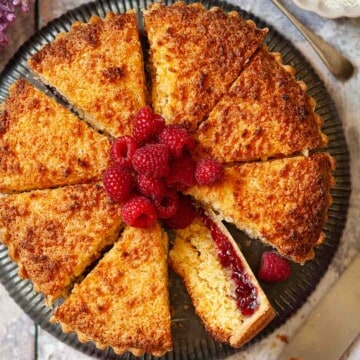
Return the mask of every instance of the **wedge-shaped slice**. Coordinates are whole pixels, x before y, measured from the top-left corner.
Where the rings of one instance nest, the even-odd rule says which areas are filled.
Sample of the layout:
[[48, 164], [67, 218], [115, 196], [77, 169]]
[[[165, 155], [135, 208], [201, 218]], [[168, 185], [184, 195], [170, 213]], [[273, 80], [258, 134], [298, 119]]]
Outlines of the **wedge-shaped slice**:
[[169, 264], [182, 278], [191, 297], [196, 311], [202, 320], [206, 328], [216, 340], [229, 343], [232, 347], [240, 347], [263, 329], [274, 317], [275, 313], [242, 254], [227, 230], [212, 212], [201, 212], [195, 218], [192, 224], [184, 230], [177, 230], [175, 242], [169, 254]]
[[266, 162], [252, 163], [226, 168], [223, 180], [218, 184], [211, 186], [194, 186], [187, 191], [198, 200], [210, 206], [220, 214], [226, 221], [231, 222], [244, 231], [251, 237], [260, 239], [276, 248], [281, 254], [290, 258], [294, 261], [302, 263], [314, 257], [313, 247], [323, 241], [324, 237], [322, 229], [327, 219], [327, 211], [332, 202], [330, 191], [335, 182], [332, 175], [335, 165], [335, 160], [326, 154], [315, 154], [308, 157], [298, 157], [273, 160]]
[[83, 118], [95, 127], [105, 131], [116, 137], [122, 135], [131, 133], [132, 127], [132, 118], [140, 108], [145, 105], [145, 80], [143, 59], [135, 11], [122, 14], [109, 13], [104, 20], [94, 16], [86, 23], [75, 22], [69, 32], [58, 35], [55, 41], [46, 45], [28, 61], [29, 66], [40, 78], [44, 83], [52, 87], [71, 104]]
[[218, 103], [210, 114], [208, 119], [202, 123], [195, 136], [199, 143], [198, 151], [201, 156], [210, 155], [225, 163], [258, 159], [264, 159], [281, 154], [287, 155], [325, 146], [328, 138], [321, 131], [322, 120], [314, 111], [315, 101], [306, 94], [306, 84], [296, 81], [294, 75], [294, 68], [282, 64], [280, 54], [270, 53], [265, 47], [257, 51], [233, 85], [230, 90]]
[[194, 131], [197, 126], [209, 113], [221, 96], [227, 92], [231, 84], [238, 76], [244, 65], [260, 45], [268, 31], [257, 29], [253, 22], [242, 19], [237, 12], [224, 13], [221, 9], [214, 7], [208, 10], [198, 3], [189, 5], [179, 2], [171, 6], [165, 6], [158, 3], [151, 6], [145, 13], [145, 26], [150, 44], [150, 64], [152, 80], [152, 97], [153, 107], [155, 111], [162, 114], [168, 122], [181, 124]]
[[110, 159], [109, 152], [111, 144], [108, 138], [99, 134], [54, 100], [38, 90], [24, 80], [19, 80], [10, 87], [10, 94], [8, 98], [2, 105], [2, 109], [0, 113], [0, 192], [8, 192], [47, 188], [62, 185], [88, 182], [101, 179], [103, 172], [109, 164]]
[[35, 291], [44, 293], [49, 304], [61, 296], [66, 296], [72, 284], [94, 260], [100, 256], [102, 250], [116, 240], [121, 226], [120, 207], [110, 201], [103, 187], [98, 184], [86, 184], [84, 185], [76, 185], [50, 190], [40, 190], [19, 194], [8, 195], [0, 198], [0, 239], [9, 249], [9, 256], [19, 264], [19, 277], [30, 279], [34, 284]]
[[168, 240], [166, 233], [162, 231], [158, 224], [151, 228], [143, 229], [127, 227], [118, 241], [99, 263], [80, 284], [76, 285], [72, 293], [66, 301], [55, 311], [52, 322], [60, 322], [64, 332], [76, 331], [80, 342], [93, 341], [101, 350], [110, 345], [115, 352], [120, 354], [126, 351], [130, 351], [137, 356], [141, 356], [144, 352], [159, 356], [172, 349], [168, 292], [167, 255]]

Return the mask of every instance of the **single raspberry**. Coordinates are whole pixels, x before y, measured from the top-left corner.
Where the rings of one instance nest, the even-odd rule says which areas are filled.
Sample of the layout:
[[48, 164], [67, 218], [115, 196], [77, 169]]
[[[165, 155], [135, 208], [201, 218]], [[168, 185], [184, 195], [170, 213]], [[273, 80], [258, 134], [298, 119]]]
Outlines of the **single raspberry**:
[[166, 190], [165, 182], [161, 179], [155, 179], [146, 175], [142, 174], [138, 174], [136, 180], [137, 188], [141, 194], [152, 198], [157, 197], [159, 198], [163, 196]]
[[133, 131], [133, 135], [138, 144], [142, 145], [156, 138], [160, 134], [163, 129], [165, 125], [165, 119], [158, 114], [154, 114], [149, 106], [145, 106], [138, 112], [135, 118], [134, 122]]
[[185, 150], [190, 151], [194, 150], [195, 146], [195, 142], [191, 135], [190, 135], [186, 129], [181, 126], [176, 124], [168, 125], [162, 130], [159, 136], [159, 142], [168, 146], [170, 154], [171, 155], [177, 158], [182, 156], [182, 155]]
[[166, 179], [167, 186], [177, 191], [182, 191], [196, 184], [194, 175], [196, 164], [189, 153], [187, 151], [182, 157], [174, 159], [170, 162], [170, 171], [168, 176]]
[[166, 177], [169, 173], [169, 152], [167, 146], [160, 144], [148, 144], [136, 150], [132, 160], [133, 168], [140, 174], [144, 174], [151, 177], [156, 178]]
[[281, 282], [286, 280], [291, 274], [291, 270], [289, 262], [278, 254], [274, 252], [265, 252], [262, 254], [260, 268], [258, 275], [261, 280], [268, 282]]
[[190, 198], [183, 195], [179, 193], [178, 205], [178, 209], [176, 213], [171, 217], [165, 220], [164, 222], [166, 226], [172, 229], [181, 229], [185, 228], [191, 224], [195, 216], [195, 209], [192, 203]]
[[154, 204], [157, 211], [158, 218], [160, 218], [164, 219], [169, 218], [174, 215], [177, 211], [178, 207], [178, 195], [176, 191], [168, 189], [163, 195], [164, 196], [154, 198]]
[[196, 182], [200, 185], [212, 185], [221, 180], [223, 176], [224, 172], [223, 165], [215, 159], [211, 158], [207, 158], [200, 160], [196, 167], [195, 172], [195, 176]]
[[133, 189], [134, 185], [134, 179], [132, 174], [129, 170], [125, 168], [115, 164], [107, 169], [104, 174], [103, 180], [105, 189], [108, 194], [113, 201], [120, 202], [126, 200], [130, 195]]
[[122, 166], [126, 167], [131, 168], [132, 164], [132, 158], [137, 148], [137, 144], [135, 139], [131, 136], [123, 136], [116, 139], [112, 146], [110, 153], [111, 159], [116, 163]]
[[157, 216], [155, 207], [150, 200], [143, 196], [135, 195], [127, 201], [124, 205], [122, 209], [122, 218], [125, 223], [130, 226], [135, 227], [144, 228], [149, 227], [155, 224], [157, 220]]

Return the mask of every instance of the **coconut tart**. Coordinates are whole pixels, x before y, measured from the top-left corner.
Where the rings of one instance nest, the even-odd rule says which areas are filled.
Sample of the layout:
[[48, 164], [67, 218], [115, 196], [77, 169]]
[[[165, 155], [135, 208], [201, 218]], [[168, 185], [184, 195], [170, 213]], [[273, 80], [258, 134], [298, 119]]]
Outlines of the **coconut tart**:
[[178, 2], [173, 5], [166, 6], [159, 3], [153, 4], [144, 13], [145, 26], [150, 46], [150, 69], [152, 81], [152, 104], [155, 112], [162, 114], [169, 123], [181, 124], [193, 132], [209, 113], [216, 103], [227, 91], [251, 56], [261, 44], [267, 33], [267, 29], [258, 30], [252, 21], [242, 19], [236, 11], [225, 13], [216, 6], [207, 11], [200, 3], [186, 5], [182, 2]]
[[11, 85], [9, 97], [1, 106], [0, 115], [0, 192], [7, 193], [26, 190], [48, 188], [63, 185], [88, 182], [101, 179], [103, 172], [109, 165], [109, 152], [111, 144], [108, 138], [96, 132], [86, 124], [80, 120], [67, 109], [45, 94], [35, 88], [24, 80], [20, 79]]
[[210, 210], [206, 212], [200, 208], [193, 222], [187, 228], [177, 230], [174, 244], [169, 254], [169, 263], [173, 270], [183, 278], [185, 285], [194, 305], [195, 310], [203, 322], [205, 327], [214, 338], [218, 341], [229, 343], [233, 347], [240, 347], [251, 339], [267, 325], [274, 318], [275, 313], [265, 294], [261, 288], [235, 241], [216, 215]]
[[0, 198], [0, 239], [9, 249], [9, 256], [19, 265], [19, 277], [30, 279], [33, 283], [35, 290], [44, 294], [49, 305], [59, 297], [66, 296], [73, 282], [77, 280], [88, 266], [101, 255], [101, 251], [114, 242], [117, 238], [122, 224], [119, 205], [112, 202], [101, 185], [96, 183], [68, 186], [56, 189], [37, 190], [20, 194], [11, 194]]
[[29, 68], [46, 84], [67, 100], [78, 113], [82, 117], [97, 129], [103, 130], [115, 137], [131, 133], [133, 116], [145, 105], [146, 97], [144, 65], [135, 11], [130, 11], [126, 13], [120, 14], [108, 13], [105, 19], [94, 16], [87, 23], [75, 22], [68, 33], [60, 33], [53, 42], [46, 45], [28, 61]]
[[263, 47], [256, 52], [240, 75], [233, 84], [228, 92], [217, 104], [211, 112], [207, 120], [201, 124], [195, 135], [198, 142], [198, 157], [211, 156], [224, 163], [229, 163], [239, 161], [263, 160], [281, 155], [288, 155], [299, 152], [306, 154], [308, 150], [327, 146], [328, 139], [321, 131], [322, 119], [315, 112], [315, 100], [306, 94], [307, 86], [302, 82], [296, 81], [294, 67], [283, 65], [280, 53], [270, 53], [267, 48]]
[[223, 180], [219, 183], [211, 186], [194, 186], [187, 191], [190, 195], [218, 212], [223, 219], [234, 224], [253, 238], [257, 238], [277, 249], [280, 254], [287, 257], [296, 262], [302, 263], [315, 257], [313, 247], [321, 243], [325, 239], [321, 228], [325, 225], [327, 218], [327, 211], [332, 202], [330, 191], [334, 183], [332, 173], [335, 167], [335, 160], [327, 154], [318, 153], [307, 157], [302, 156], [259, 162], [249, 163], [226, 168]]
[[168, 246], [168, 239], [166, 233], [157, 224], [150, 228], [144, 229], [128, 227], [124, 231], [114, 246], [80, 284], [75, 286], [71, 294], [63, 304], [57, 308], [51, 321], [60, 323], [65, 333], [74, 331], [81, 342], [93, 341], [99, 349], [104, 349], [110, 345], [118, 355], [130, 351], [137, 356], [141, 356], [145, 352], [156, 356], [160, 356], [172, 349], [168, 288], [167, 252]]

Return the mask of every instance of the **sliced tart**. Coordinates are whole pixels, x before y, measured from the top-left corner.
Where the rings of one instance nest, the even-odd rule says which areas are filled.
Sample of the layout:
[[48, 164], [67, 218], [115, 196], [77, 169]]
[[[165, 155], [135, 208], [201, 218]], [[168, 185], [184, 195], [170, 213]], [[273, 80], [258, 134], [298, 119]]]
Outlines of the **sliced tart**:
[[109, 165], [110, 161], [109, 152], [111, 143], [107, 137], [99, 134], [61, 105], [22, 79], [15, 82], [10, 88], [10, 95], [2, 105], [0, 112], [0, 192], [11, 193], [11, 192], [45, 188], [78, 183], [83, 183], [101, 179], [104, 171]]
[[9, 256], [19, 265], [19, 277], [31, 279], [35, 290], [44, 294], [49, 305], [60, 296], [66, 296], [72, 284], [84, 271], [96, 259], [101, 255], [101, 251], [111, 244], [117, 239], [122, 224], [119, 206], [109, 199], [103, 187], [99, 184], [86, 184], [63, 187], [56, 189], [40, 190], [18, 194], [8, 195], [0, 198], [0, 239], [9, 249]]
[[45, 84], [55, 89], [57, 93], [64, 97], [81, 116], [96, 128], [105, 131], [115, 137], [131, 133], [132, 127], [132, 119], [139, 109], [145, 105], [146, 97], [144, 66], [135, 10], [120, 14], [108, 13], [105, 19], [94, 16], [87, 23], [75, 22], [68, 33], [62, 33], [58, 35], [55, 41], [46, 45], [28, 61], [29, 67]]
[[77, 284], [71, 294], [61, 306], [57, 308], [51, 321], [60, 323], [65, 333], [75, 331], [80, 341], [93, 341], [100, 350], [110, 345], [118, 355], [130, 351], [137, 356], [148, 353], [159, 357], [172, 349], [171, 329], [168, 292], [167, 255], [168, 239], [166, 234], [158, 224], [150, 228], [144, 229], [127, 227], [112, 249], [102, 258], [98, 264], [78, 286]]
[[328, 141], [327, 137], [321, 132], [322, 119], [315, 112], [315, 101], [306, 94], [306, 85], [302, 82], [296, 81], [294, 74], [294, 68], [282, 64], [280, 54], [269, 52], [265, 46], [256, 52], [229, 91], [218, 103], [211, 112], [207, 120], [201, 124], [195, 135], [199, 144], [197, 148], [200, 156], [212, 156], [224, 163], [239, 161], [263, 160], [280, 155], [288, 155], [298, 152], [306, 153], [308, 150], [326, 146]]
[[194, 305], [195, 310], [202, 320], [208, 332], [218, 341], [229, 343], [233, 347], [239, 347], [250, 340], [258, 333], [265, 328], [274, 317], [275, 313], [272, 307], [235, 242], [225, 227], [212, 211], [207, 212], [200, 210], [190, 226], [181, 230], [176, 230], [176, 236], [174, 244], [169, 254], [169, 264], [183, 279], [186, 287]]
[[318, 153], [307, 157], [300, 156], [291, 158], [278, 159], [265, 162], [248, 163], [225, 168], [224, 178], [220, 183], [210, 186], [195, 186], [186, 191], [196, 199], [211, 207], [220, 214], [223, 219], [234, 224], [253, 238], [257, 238], [276, 248], [280, 254], [285, 256], [296, 262], [302, 263], [314, 257], [314, 246], [321, 243], [325, 238], [321, 228], [325, 225], [327, 218], [327, 212], [332, 202], [331, 189], [334, 184], [332, 173], [335, 167], [335, 160], [327, 154]]
[[228, 90], [233, 81], [237, 78], [241, 70], [252, 55], [261, 44], [267, 33], [267, 29], [258, 30], [253, 22], [242, 19], [236, 11], [225, 13], [219, 8], [214, 7], [207, 11], [200, 3], [186, 5], [182, 2], [178, 2], [173, 5], [168, 6], [158, 3], [153, 4], [144, 12], [145, 26], [150, 46], [150, 68], [152, 80], [152, 102], [154, 111], [163, 115], [168, 122], [180, 124], [193, 131], [197, 128], [198, 124], [208, 115], [216, 103]]

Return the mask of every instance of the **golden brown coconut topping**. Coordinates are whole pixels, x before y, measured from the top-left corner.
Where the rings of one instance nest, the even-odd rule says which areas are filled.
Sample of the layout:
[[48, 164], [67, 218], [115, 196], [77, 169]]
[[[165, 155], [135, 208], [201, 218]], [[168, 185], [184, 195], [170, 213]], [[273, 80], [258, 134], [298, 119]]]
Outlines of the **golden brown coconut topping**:
[[137, 25], [135, 11], [129, 11], [128, 13], [120, 14], [109, 13], [104, 20], [95, 16], [90, 19], [88, 23], [75, 22], [69, 32], [59, 34], [55, 41], [46, 45], [28, 61], [29, 66], [40, 78], [44, 83], [51, 86], [71, 104], [80, 114], [87, 121], [98, 129], [103, 130], [116, 137], [127, 134], [131, 134], [133, 117], [145, 104], [146, 91], [143, 58]]
[[267, 34], [267, 30], [258, 30], [253, 22], [243, 20], [236, 11], [226, 14], [220, 9], [215, 7], [207, 11], [201, 4], [184, 5], [181, 1], [171, 6], [166, 6], [159, 4], [152, 5], [149, 10], [145, 12], [145, 27], [150, 45], [150, 67], [152, 75], [152, 103], [155, 111], [162, 114], [168, 123], [178, 123], [194, 131], [210, 112], [216, 103], [227, 91], [232, 83], [237, 77], [245, 64], [260, 45]]
[[328, 141], [326, 136], [321, 131], [322, 120], [315, 112], [315, 101], [306, 94], [306, 85], [295, 80], [293, 67], [282, 65], [280, 54], [272, 54], [265, 48], [259, 49], [236, 80], [229, 91], [219, 102], [211, 112], [208, 119], [201, 124], [195, 136], [198, 141], [198, 156], [212, 156], [224, 163], [265, 159], [279, 155], [288, 155], [299, 152], [326, 146]]
[[101, 179], [104, 171], [110, 163], [109, 153], [111, 144], [108, 138], [99, 134], [54, 100], [21, 79], [15, 82], [10, 88], [10, 94], [8, 98], [2, 105], [2, 114], [0, 111], [0, 192], [9, 192], [48, 188], [56, 186], [88, 182]]

